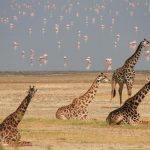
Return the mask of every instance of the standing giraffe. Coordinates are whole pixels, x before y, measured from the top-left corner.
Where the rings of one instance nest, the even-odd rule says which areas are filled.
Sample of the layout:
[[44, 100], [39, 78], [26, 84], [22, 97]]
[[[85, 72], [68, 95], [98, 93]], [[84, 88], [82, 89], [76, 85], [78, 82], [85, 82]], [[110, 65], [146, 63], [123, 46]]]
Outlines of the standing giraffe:
[[133, 97], [131, 97], [127, 100], [125, 102], [121, 107], [109, 113], [108, 118], [107, 116], [106, 121], [110, 124], [118, 125], [121, 124], [134, 124], [132, 125], [140, 123], [139, 118], [140, 120], [140, 115], [137, 111], [137, 109], [140, 103], [141, 103], [145, 96], [148, 92], [150, 89], [150, 80], [148, 83], [144, 85], [144, 87], [139, 90]]
[[28, 91], [28, 95], [25, 98], [21, 103], [19, 107], [17, 108], [15, 112], [14, 112], [4, 119], [4, 120], [0, 125], [0, 143], [2, 144], [6, 144], [12, 146], [29, 146], [33, 145], [29, 142], [24, 141], [20, 141], [21, 137], [20, 133], [17, 128], [25, 113], [30, 102], [32, 98], [35, 94], [37, 90], [34, 86], [32, 87], [30, 86]]
[[120, 106], [122, 103], [122, 92], [124, 84], [126, 84], [127, 88], [128, 96], [131, 96], [132, 94], [132, 89], [134, 81], [135, 75], [134, 67], [138, 60], [140, 56], [142, 48], [145, 47], [150, 46], [150, 42], [145, 39], [142, 41], [141, 41], [134, 54], [126, 60], [123, 66], [117, 69], [116, 70], [113, 74], [112, 77], [112, 81], [111, 86], [112, 84], [111, 97], [111, 102], [114, 96], [115, 98], [116, 92], [115, 88], [117, 83], [119, 84], [119, 90], [118, 90], [120, 98]]
[[87, 108], [89, 104], [93, 100], [96, 93], [98, 89], [99, 85], [101, 82], [103, 80], [107, 78], [102, 72], [100, 75], [99, 74], [97, 78], [96, 78], [91, 86], [85, 94], [79, 97], [74, 99], [71, 104], [64, 106], [60, 107], [57, 111], [56, 114], [56, 118], [61, 119], [67, 120], [72, 119], [86, 119], [88, 114]]

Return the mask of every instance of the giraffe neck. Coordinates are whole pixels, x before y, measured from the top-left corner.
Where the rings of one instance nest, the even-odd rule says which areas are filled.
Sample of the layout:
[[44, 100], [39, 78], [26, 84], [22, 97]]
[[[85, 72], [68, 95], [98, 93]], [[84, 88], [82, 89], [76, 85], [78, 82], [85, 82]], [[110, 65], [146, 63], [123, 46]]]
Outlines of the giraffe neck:
[[22, 119], [25, 113], [30, 102], [32, 98], [32, 96], [28, 94], [25, 98], [21, 103], [20, 105], [14, 113], [16, 114], [16, 119], [15, 117], [16, 123], [16, 124], [20, 124], [19, 123]]
[[31, 100], [32, 96], [28, 94], [25, 98], [21, 103], [20, 105], [16, 110], [16, 111], [11, 114], [7, 117], [6, 117], [2, 123], [2, 124], [6, 126], [11, 125], [13, 127], [17, 127], [20, 122], [22, 119], [24, 115], [29, 104]]
[[140, 90], [132, 97], [130, 102], [132, 103], [134, 107], [138, 106], [142, 101], [148, 92], [149, 92], [150, 88], [150, 81], [145, 85], [144, 86], [141, 90]]
[[99, 86], [99, 82], [97, 82], [97, 79], [96, 79], [86, 93], [79, 98], [81, 101], [81, 103], [85, 105], [85, 106], [89, 106], [87, 105], [93, 100], [95, 95], [97, 91]]
[[129, 68], [133, 68], [136, 64], [139, 58], [141, 53], [142, 47], [141, 42], [138, 47], [137, 48], [137, 49], [134, 54], [125, 61], [125, 66]]

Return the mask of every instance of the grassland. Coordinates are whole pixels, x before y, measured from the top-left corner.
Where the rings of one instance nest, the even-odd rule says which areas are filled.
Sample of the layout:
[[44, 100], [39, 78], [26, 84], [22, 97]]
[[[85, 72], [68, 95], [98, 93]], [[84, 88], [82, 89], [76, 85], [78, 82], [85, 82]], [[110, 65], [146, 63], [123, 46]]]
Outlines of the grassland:
[[[67, 121], [57, 120], [55, 117], [55, 113], [58, 108], [63, 105], [69, 104], [72, 100], [72, 99], [81, 95], [88, 89], [98, 73], [94, 72], [95, 73], [79, 73], [57, 74], [33, 74], [35, 75], [19, 74], [16, 75], [12, 74], [0, 74], [0, 122], [8, 115], [14, 111], [18, 106], [25, 96], [29, 85], [35, 85], [38, 90], [35, 96], [32, 100], [24, 117], [22, 121], [19, 126], [20, 131], [22, 136], [22, 140], [31, 141], [33, 145], [32, 147], [20, 147], [19, 149], [24, 150], [28, 149], [37, 150], [47, 149], [52, 150], [106, 150], [104, 149], [119, 150], [125, 149], [132, 150], [130, 149], [139, 150], [150, 150], [150, 125], [127, 126], [110, 126], [104, 121], [110, 111], [118, 107], [119, 107], [119, 98], [118, 93], [112, 104], [112, 109], [109, 108], [110, 100], [109, 102], [110, 96], [111, 87], [110, 83], [105, 83], [101, 84], [97, 94], [93, 102], [89, 105], [88, 109], [89, 113], [88, 120], [73, 120]], [[149, 104], [150, 96], [149, 92], [139, 107], [139, 111], [141, 115], [141, 119], [150, 121], [150, 108]], [[136, 76], [135, 83], [133, 90], [133, 94], [137, 92], [147, 81], [145, 79], [149, 73], [145, 73], [139, 72]], [[125, 86], [123, 93], [123, 100], [127, 99], [127, 92]], [[15, 149], [10, 147], [4, 147], [5, 150], [10, 149]], [[111, 72], [107, 75], [111, 78]]]

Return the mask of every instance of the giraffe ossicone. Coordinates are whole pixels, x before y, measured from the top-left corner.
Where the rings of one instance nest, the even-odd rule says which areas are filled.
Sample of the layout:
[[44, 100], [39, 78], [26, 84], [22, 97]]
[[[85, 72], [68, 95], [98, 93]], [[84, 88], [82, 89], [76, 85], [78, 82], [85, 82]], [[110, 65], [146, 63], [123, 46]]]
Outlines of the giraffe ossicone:
[[87, 91], [86, 93], [81, 96], [77, 98], [73, 99], [72, 103], [68, 105], [60, 107], [56, 112], [56, 118], [59, 119], [67, 120], [72, 119], [86, 119], [88, 114], [87, 108], [89, 104], [93, 100], [98, 89], [99, 85], [104, 79], [108, 79], [106, 75], [102, 73], [98, 75], [91, 86]]
[[37, 91], [34, 86], [32, 88], [30, 85], [27, 96], [25, 97], [19, 106], [16, 110], [16, 111], [11, 114], [5, 118], [1, 124], [0, 125], [0, 144], [4, 145], [15, 146], [31, 146], [32, 144], [31, 142], [23, 141], [21, 141], [21, 136], [19, 131], [17, 127], [18, 127], [18, 125], [23, 118], [24, 115], [30, 102], [32, 98], [35, 94]]

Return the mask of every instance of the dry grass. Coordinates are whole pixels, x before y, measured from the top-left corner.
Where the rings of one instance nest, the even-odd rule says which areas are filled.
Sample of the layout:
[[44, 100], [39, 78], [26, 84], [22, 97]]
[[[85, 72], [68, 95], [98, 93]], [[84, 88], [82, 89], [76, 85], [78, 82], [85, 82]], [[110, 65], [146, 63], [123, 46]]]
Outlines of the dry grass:
[[[120, 149], [138, 149], [136, 150], [145, 149], [150, 149], [150, 125], [128, 126], [110, 126], [106, 124], [105, 119], [108, 114], [111, 110], [109, 108], [109, 103], [111, 87], [110, 83], [101, 84], [97, 94], [94, 101], [90, 104], [88, 108], [89, 112], [89, 119], [81, 121], [77, 120], [73, 120], [65, 121], [55, 119], [55, 113], [58, 108], [63, 105], [69, 104], [73, 98], [77, 97], [84, 93], [89, 87], [97, 75], [99, 73], [74, 73], [70, 74], [29, 75], [11, 75], [7, 76], [1, 75], [0, 78], [0, 113], [1, 115], [0, 120], [2, 121], [7, 115], [11, 113], [17, 108], [21, 101], [25, 96], [29, 85], [35, 85], [38, 91], [29, 106], [24, 118], [19, 126], [22, 136], [22, 140], [32, 141], [33, 145], [32, 147], [24, 147], [18, 148], [23, 150], [27, 149], [40, 150], [44, 149], [55, 150], [59, 149], [66, 150], [94, 150], [109, 149], [113, 150]], [[141, 120], [150, 120], [150, 114], [149, 103], [150, 92], [141, 104], [139, 108], [139, 112], [141, 113]], [[136, 76], [135, 84], [133, 88], [133, 94], [137, 92], [146, 82], [145, 78], [146, 74], [142, 73], [138, 73]], [[119, 98], [118, 93], [116, 97], [112, 103], [113, 110], [114, 109], [119, 106]], [[127, 92], [125, 87], [123, 93], [124, 101], [127, 97]], [[9, 147], [4, 147], [4, 149], [14, 149]], [[111, 74], [108, 75], [111, 77]]]

